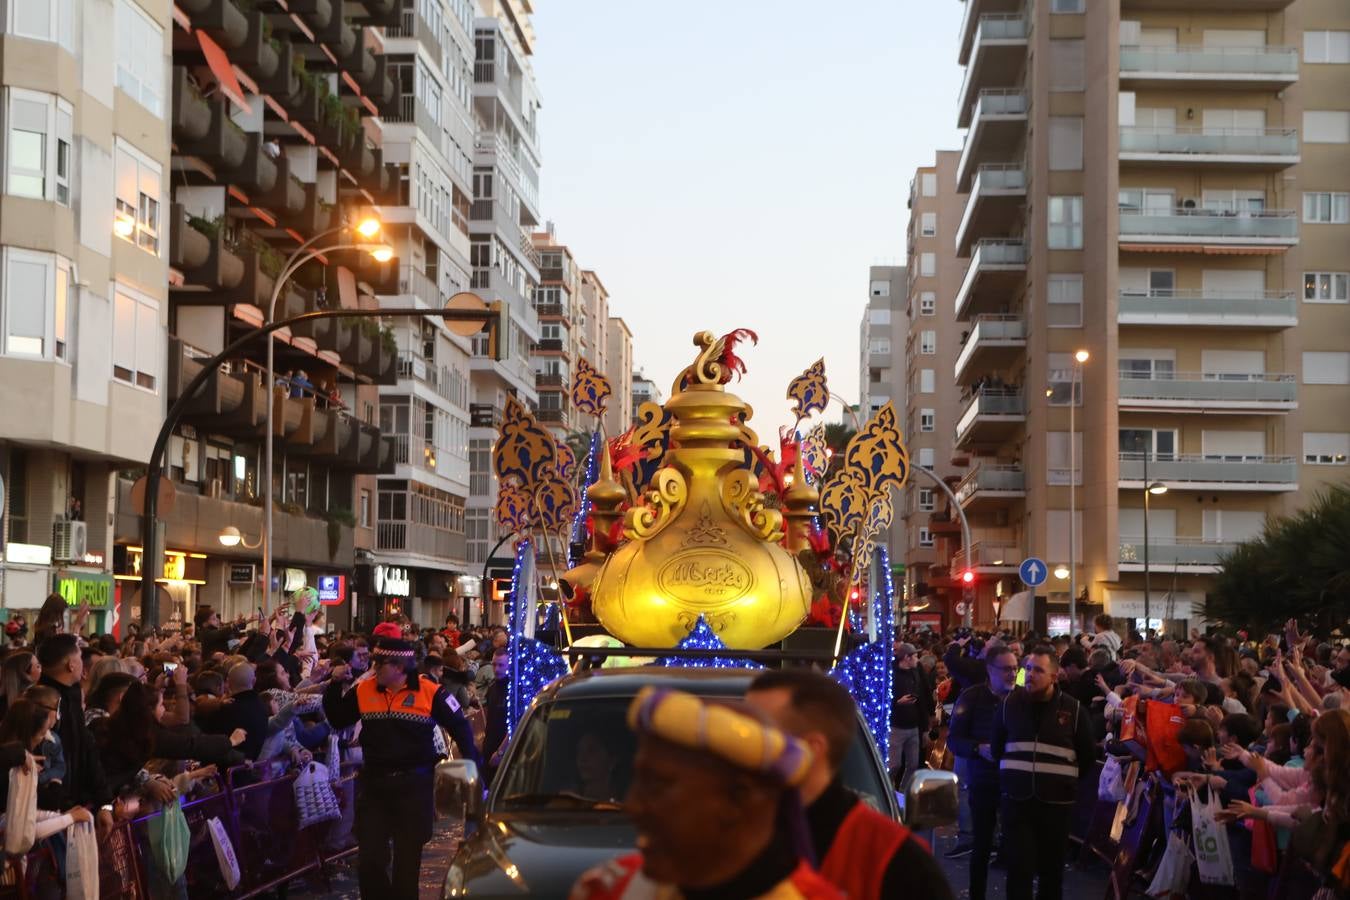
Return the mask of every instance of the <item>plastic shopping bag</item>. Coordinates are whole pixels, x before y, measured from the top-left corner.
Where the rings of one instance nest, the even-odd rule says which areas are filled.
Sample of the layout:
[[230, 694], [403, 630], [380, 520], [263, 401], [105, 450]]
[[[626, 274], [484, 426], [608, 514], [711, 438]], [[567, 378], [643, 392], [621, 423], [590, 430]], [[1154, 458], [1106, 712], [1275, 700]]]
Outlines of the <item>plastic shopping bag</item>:
[[1119, 740], [1123, 742], [1129, 742], [1137, 739], [1137, 712], [1139, 697], [1133, 694], [1124, 699], [1121, 704], [1122, 716], [1119, 732]]
[[1188, 847], [1184, 835], [1174, 831], [1170, 835], [1164, 855], [1147, 890], [1147, 894], [1151, 897], [1167, 899], [1175, 896], [1184, 898], [1189, 884], [1191, 863], [1195, 860]]
[[241, 871], [237, 856], [224, 825], [218, 817], [211, 817], [206, 823], [222, 878], [227, 888], [232, 891], [237, 888], [241, 880]]
[[1124, 772], [1120, 760], [1116, 757], [1108, 754], [1099, 778], [1098, 791], [1099, 800], [1111, 802], [1119, 802], [1125, 800], [1128, 795], [1125, 784]]
[[300, 773], [293, 784], [299, 819], [299, 827], [303, 829], [320, 823], [342, 818], [342, 812], [328, 775], [327, 767], [319, 763], [310, 762]]
[[329, 775], [329, 780], [334, 783], [341, 778], [341, 752], [338, 734], [335, 730], [330, 732], [327, 741], [327, 750], [325, 760]]
[[157, 871], [167, 884], [174, 884], [182, 877], [186, 868], [191, 837], [189, 827], [181, 808], [182, 797], [164, 806], [161, 815], [149, 819], [147, 829], [151, 852]]
[[1209, 790], [1207, 801], [1202, 802], [1196, 791], [1192, 788], [1191, 799], [1192, 831], [1197, 866], [1203, 883], [1234, 886], [1234, 870], [1226, 826], [1217, 822], [1216, 815], [1220, 807], [1217, 791]]
[[1160, 769], [1170, 776], [1186, 764], [1186, 755], [1179, 742], [1179, 734], [1186, 720], [1179, 706], [1152, 699], [1145, 704], [1145, 716], [1147, 740], [1147, 770], [1152, 771]]
[[98, 900], [100, 894], [98, 842], [91, 822], [74, 823], [66, 832], [67, 847], [66, 866], [66, 900]]
[[37, 777], [36, 764], [29, 756], [30, 770], [26, 775], [20, 765], [9, 770], [9, 791], [7, 801], [4, 840], [6, 853], [13, 855], [28, 853], [35, 841], [37, 805], [36, 800]]

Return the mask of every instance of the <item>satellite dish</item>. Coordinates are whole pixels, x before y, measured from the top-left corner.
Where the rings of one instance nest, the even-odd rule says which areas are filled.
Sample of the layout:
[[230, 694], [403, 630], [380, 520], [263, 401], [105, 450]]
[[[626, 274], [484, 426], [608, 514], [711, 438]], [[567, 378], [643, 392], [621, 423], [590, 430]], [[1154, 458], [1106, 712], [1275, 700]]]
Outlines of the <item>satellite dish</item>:
[[458, 320], [447, 320], [446, 325], [451, 332], [462, 337], [471, 337], [479, 333], [487, 322], [489, 316], [487, 304], [473, 292], [458, 292], [449, 298], [444, 309], [450, 310], [482, 312], [483, 318], [481, 322]]

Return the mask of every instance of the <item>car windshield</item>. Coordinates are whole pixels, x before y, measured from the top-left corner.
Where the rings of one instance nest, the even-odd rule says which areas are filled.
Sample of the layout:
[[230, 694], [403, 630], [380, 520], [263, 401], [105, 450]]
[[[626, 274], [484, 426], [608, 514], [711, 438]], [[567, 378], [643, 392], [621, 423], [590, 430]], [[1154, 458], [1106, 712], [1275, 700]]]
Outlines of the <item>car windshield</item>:
[[[504, 769], [493, 788], [493, 807], [499, 811], [585, 809], [619, 811], [628, 788], [638, 739], [627, 727], [626, 714], [632, 698], [614, 697], [552, 701], [534, 708], [526, 719]], [[889, 790], [858, 724], [860, 733], [846, 757], [842, 773], [844, 784], [883, 812], [891, 812], [885, 792]]]

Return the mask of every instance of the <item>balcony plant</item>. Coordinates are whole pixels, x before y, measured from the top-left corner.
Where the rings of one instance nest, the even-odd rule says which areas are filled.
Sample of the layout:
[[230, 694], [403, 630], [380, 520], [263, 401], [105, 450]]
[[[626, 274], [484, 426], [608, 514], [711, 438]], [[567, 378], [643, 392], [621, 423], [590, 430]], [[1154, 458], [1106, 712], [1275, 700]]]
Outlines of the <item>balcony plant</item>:
[[344, 508], [330, 510], [324, 514], [327, 524], [327, 534], [328, 548], [330, 560], [335, 560], [341, 544], [342, 532], [343, 527], [354, 528], [356, 521], [352, 511]]
[[188, 216], [188, 223], [190, 227], [214, 241], [219, 236], [224, 220], [224, 215], [222, 214], [210, 219], [194, 215]]

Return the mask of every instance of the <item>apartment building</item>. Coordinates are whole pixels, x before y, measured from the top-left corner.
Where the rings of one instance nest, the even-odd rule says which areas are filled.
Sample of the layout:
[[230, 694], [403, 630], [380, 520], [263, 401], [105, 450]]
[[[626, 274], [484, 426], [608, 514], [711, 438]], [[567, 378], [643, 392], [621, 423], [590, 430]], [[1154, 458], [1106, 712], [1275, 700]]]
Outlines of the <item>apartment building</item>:
[[[902, 266], [871, 266], [869, 270], [869, 289], [867, 306], [859, 327], [860, 355], [860, 402], [856, 415], [862, 423], [889, 402], [893, 402], [897, 417], [903, 413], [905, 394], [904, 369], [905, 352], [904, 305], [906, 286], [906, 269]], [[904, 526], [900, 517], [896, 516], [888, 540], [888, 547], [897, 563], [903, 558]]]
[[167, 204], [170, 166], [168, 66], [172, 21], [168, 0], [132, 0], [74, 5], [47, 0], [27, 0], [0, 8], [4, 166], [0, 213], [0, 538], [0, 595], [5, 609], [27, 611], [30, 619], [49, 593], [57, 590], [71, 602], [89, 601], [98, 626], [110, 624], [121, 582], [114, 581], [113, 512], [118, 470], [146, 462], [161, 420], [166, 391], [165, 343], [169, 314], [169, 248], [162, 213]]
[[535, 382], [539, 395], [538, 417], [540, 422], [549, 425], [561, 439], [576, 429], [576, 416], [571, 403], [570, 392], [581, 343], [579, 318], [583, 303], [581, 292], [581, 271], [568, 248], [557, 242], [551, 231], [533, 235], [534, 246], [540, 260], [540, 283], [534, 294], [534, 308], [539, 320], [540, 337], [532, 349]]
[[[933, 165], [918, 168], [911, 182], [908, 201], [907, 260], [904, 300], [896, 309], [904, 334], [905, 357], [899, 378], [906, 387], [902, 412], [911, 464], [931, 471], [960, 498], [964, 493], [965, 461], [954, 454], [953, 437], [960, 412], [961, 394], [951, 374], [969, 338], [956, 320], [953, 301], [964, 274], [964, 264], [951, 251], [965, 201], [956, 188], [957, 151], [938, 151]], [[924, 476], [911, 476], [896, 506], [905, 527], [903, 547], [893, 555], [906, 563], [905, 595], [911, 623], [943, 627], [942, 613], [956, 586], [948, 567], [951, 551], [960, 545], [960, 527], [943, 489]]]
[[[399, 90], [396, 104], [383, 121], [384, 159], [397, 167], [401, 191], [396, 205], [383, 208], [385, 235], [401, 262], [396, 293], [379, 297], [385, 307], [440, 309], [450, 296], [469, 289], [475, 146], [480, 126], [473, 100], [476, 8], [472, 0], [420, 0], [402, 6], [399, 25], [384, 29], [386, 64]], [[450, 610], [464, 617], [472, 608], [460, 577], [469, 573], [465, 526], [470, 484], [469, 447], [472, 343], [451, 332], [440, 320], [429, 320], [391, 322], [398, 350], [396, 384], [380, 387], [380, 426], [394, 441], [394, 471], [378, 478], [374, 509], [375, 544], [372, 564], [405, 576], [410, 588], [405, 607], [415, 621], [439, 623]]]
[[1336, 0], [1254, 0], [1224, 4], [1187, 0], [1125, 0], [1121, 2], [968, 0], [957, 56], [966, 70], [956, 115], [967, 136], [957, 166], [957, 188], [967, 196], [951, 252], [970, 261], [953, 304], [967, 338], [953, 373], [967, 398], [953, 437], [975, 472], [1024, 472], [1025, 491], [1010, 496], [975, 477], [965, 501], [975, 514], [975, 544], [952, 561], [980, 573], [978, 621], [992, 621], [992, 597], [1016, 589], [1016, 563], [1026, 555], [1038, 555], [1063, 572], [1042, 589], [1051, 631], [1068, 628], [1069, 594], [1077, 592], [1079, 616], [1101, 609], [1141, 625], [1147, 597], [1152, 624], [1178, 630], [1202, 618], [1206, 591], [1222, 551], [1258, 532], [1267, 516], [1297, 510], [1321, 487], [1343, 477], [1350, 443], [1345, 414], [1350, 407], [1350, 311], [1345, 266], [1350, 140], [1350, 9]]
[[605, 332], [607, 363], [605, 373], [610, 382], [613, 392], [609, 399], [604, 422], [605, 434], [611, 437], [621, 434], [629, 428], [633, 417], [633, 387], [632, 383], [633, 359], [632, 333], [621, 317], [609, 316], [606, 321]]
[[663, 404], [665, 400], [665, 396], [659, 384], [653, 379], [646, 376], [643, 369], [639, 367], [632, 372], [630, 380], [631, 384], [631, 407], [633, 416], [636, 417], [641, 405], [648, 402]]
[[539, 405], [531, 349], [540, 339], [540, 323], [534, 308], [534, 293], [540, 281], [539, 259], [530, 236], [541, 221], [538, 191], [540, 160], [538, 125], [540, 100], [531, 62], [535, 38], [528, 0], [478, 0], [474, 22], [473, 111], [477, 118], [473, 160], [473, 199], [470, 218], [470, 288], [485, 299], [502, 302], [507, 313], [499, 346], [491, 347], [485, 335], [472, 340], [470, 414], [470, 493], [466, 510], [468, 562], [481, 567], [499, 536], [490, 518], [497, 488], [489, 459], [508, 394], [532, 406]]

